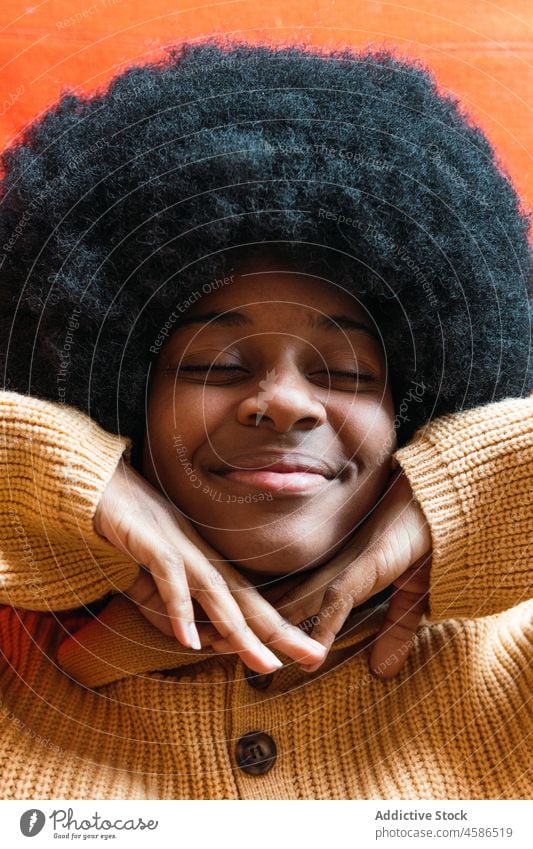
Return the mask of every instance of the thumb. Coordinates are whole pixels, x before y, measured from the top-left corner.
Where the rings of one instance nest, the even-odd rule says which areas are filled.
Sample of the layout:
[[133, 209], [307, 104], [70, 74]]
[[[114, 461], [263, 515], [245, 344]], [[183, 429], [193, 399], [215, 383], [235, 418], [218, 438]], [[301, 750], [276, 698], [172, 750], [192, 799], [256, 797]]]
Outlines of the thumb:
[[369, 665], [373, 674], [385, 679], [394, 677], [404, 665], [414, 645], [415, 635], [427, 606], [429, 582], [430, 556], [419, 560], [396, 581], [395, 585], [401, 583], [392, 596], [386, 616], [371, 650]]

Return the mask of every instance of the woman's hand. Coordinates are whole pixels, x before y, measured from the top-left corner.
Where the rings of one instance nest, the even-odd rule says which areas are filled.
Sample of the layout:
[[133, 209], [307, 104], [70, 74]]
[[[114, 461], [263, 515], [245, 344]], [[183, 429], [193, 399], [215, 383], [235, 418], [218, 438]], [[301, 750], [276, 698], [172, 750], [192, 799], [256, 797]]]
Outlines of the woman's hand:
[[267, 643], [304, 665], [321, 659], [326, 653], [322, 645], [285, 620], [242, 575], [203, 540], [194, 527], [170, 502], [128, 464], [121, 460], [98, 505], [94, 519], [95, 530], [117, 548], [142, 565], [139, 575], [127, 594], [150, 621], [166, 633], [175, 636], [185, 646], [201, 649], [202, 643], [196, 625], [192, 598], [196, 599], [211, 621], [200, 628], [205, 644], [211, 643], [215, 649], [237, 652], [249, 668], [262, 673], [283, 665], [263, 643]]
[[[395, 588], [385, 620], [373, 646], [370, 656], [370, 669], [376, 674], [388, 678], [397, 674], [406, 660], [422, 615], [427, 608], [431, 554], [431, 538], [428, 524], [405, 476], [400, 469], [394, 473], [382, 498], [361, 528], [332, 560], [277, 601], [276, 608], [290, 621], [304, 627], [313, 616], [312, 636], [329, 649], [352, 609], [391, 584]], [[314, 672], [323, 663], [323, 658], [306, 668]]]

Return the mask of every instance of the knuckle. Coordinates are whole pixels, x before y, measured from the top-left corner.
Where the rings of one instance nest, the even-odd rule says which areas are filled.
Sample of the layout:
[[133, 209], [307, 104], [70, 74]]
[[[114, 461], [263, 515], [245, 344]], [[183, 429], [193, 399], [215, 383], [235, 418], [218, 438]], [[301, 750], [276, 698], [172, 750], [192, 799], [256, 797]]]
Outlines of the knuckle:
[[410, 607], [412, 603], [416, 603], [421, 597], [421, 593], [415, 590], [409, 590], [402, 586], [400, 595], [402, 600], [402, 604], [406, 607]]
[[204, 574], [206, 584], [209, 588], [216, 589], [227, 585], [224, 577], [218, 569], [210, 564], [207, 568]]
[[152, 559], [153, 568], [151, 566], [151, 572], [155, 569], [162, 570], [168, 573], [182, 572], [185, 566], [185, 561], [182, 553], [170, 546], [166, 546], [156, 553]]
[[191, 603], [189, 597], [185, 595], [174, 595], [169, 602], [173, 610], [184, 612], [188, 612]]
[[388, 581], [389, 577], [390, 568], [389, 566], [390, 558], [383, 546], [376, 546], [373, 553], [373, 564], [374, 586], [378, 586]]
[[305, 611], [303, 606], [301, 603], [289, 602], [284, 599], [280, 602], [276, 603], [276, 608], [275, 608], [284, 621], [300, 619], [305, 616]]
[[295, 626], [297, 629], [305, 634], [310, 634], [318, 623], [319, 622], [319, 618], [317, 614], [315, 614], [301, 619], [297, 625]]
[[332, 608], [334, 612], [343, 609], [352, 603], [353, 599], [353, 593], [350, 587], [340, 580], [338, 580], [330, 584], [326, 590], [323, 597], [322, 608]]
[[229, 640], [243, 640], [248, 641], [254, 636], [250, 627], [245, 623], [242, 624], [233, 623], [222, 628], [221, 629], [224, 637]]
[[139, 604], [144, 604], [151, 598], [153, 591], [150, 586], [143, 585], [135, 585], [127, 591], [129, 597], [134, 603]]
[[336, 580], [328, 586], [324, 594], [323, 600], [323, 604], [334, 603], [343, 597], [343, 586], [340, 580]]
[[371, 541], [366, 545], [363, 553], [357, 558], [350, 563], [346, 570], [347, 577], [355, 595], [362, 596], [370, 595], [378, 590], [384, 564], [383, 559], [384, 561], [380, 540], [376, 539]]
[[301, 633], [299, 628], [280, 617], [279, 620], [275, 621], [267, 631], [264, 638], [262, 637], [263, 642], [275, 644], [275, 643], [295, 635], [299, 632]]
[[403, 643], [407, 639], [411, 638], [413, 634], [413, 629], [404, 624], [400, 621], [387, 617], [385, 620], [384, 625], [386, 629], [388, 639], [392, 639]]
[[333, 642], [336, 636], [336, 631], [325, 620], [321, 620], [313, 631], [313, 638], [322, 642], [322, 641], [329, 645]]

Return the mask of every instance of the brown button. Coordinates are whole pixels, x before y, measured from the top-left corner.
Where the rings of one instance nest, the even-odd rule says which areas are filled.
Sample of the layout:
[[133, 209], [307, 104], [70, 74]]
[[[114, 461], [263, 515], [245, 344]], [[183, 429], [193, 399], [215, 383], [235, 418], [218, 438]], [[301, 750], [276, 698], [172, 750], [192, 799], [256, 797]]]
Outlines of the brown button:
[[255, 731], [247, 734], [240, 738], [236, 745], [236, 760], [239, 767], [247, 773], [256, 775], [263, 774], [269, 771], [275, 763], [277, 755], [277, 748], [275, 742], [266, 732]]
[[260, 690], [264, 690], [269, 687], [274, 677], [274, 673], [267, 673], [263, 674], [257, 673], [245, 666], [245, 677], [249, 685], [255, 689]]

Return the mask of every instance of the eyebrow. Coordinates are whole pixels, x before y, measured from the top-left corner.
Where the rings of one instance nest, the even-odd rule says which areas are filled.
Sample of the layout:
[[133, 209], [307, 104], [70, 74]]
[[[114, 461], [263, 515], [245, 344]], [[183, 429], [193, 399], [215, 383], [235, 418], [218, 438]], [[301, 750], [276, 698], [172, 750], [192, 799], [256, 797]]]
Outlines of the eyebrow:
[[[382, 342], [377, 332], [364, 322], [353, 319], [345, 315], [338, 314], [330, 315], [310, 316], [307, 325], [312, 329], [337, 330], [352, 330], [364, 332], [379, 342]], [[253, 325], [253, 321], [245, 314], [235, 311], [228, 311], [221, 313], [214, 311], [181, 318], [176, 328], [177, 329], [194, 324], [212, 323], [218, 326], [237, 327], [235, 326]]]

